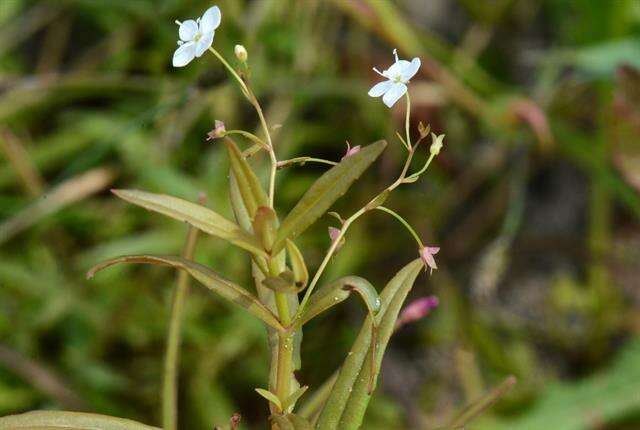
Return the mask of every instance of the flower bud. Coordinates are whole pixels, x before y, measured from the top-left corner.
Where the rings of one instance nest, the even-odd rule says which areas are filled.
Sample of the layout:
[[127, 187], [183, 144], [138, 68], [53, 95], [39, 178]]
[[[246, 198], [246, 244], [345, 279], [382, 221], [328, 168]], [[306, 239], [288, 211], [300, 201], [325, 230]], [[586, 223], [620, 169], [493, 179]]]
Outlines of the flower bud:
[[226, 128], [224, 122], [217, 120], [215, 120], [214, 127], [214, 129], [207, 133], [207, 140], [212, 140], [224, 137], [226, 134]]
[[441, 149], [442, 149], [443, 144], [443, 140], [445, 136], [444, 134], [440, 135], [436, 135], [433, 133], [431, 133], [432, 139], [432, 144], [430, 148], [430, 153], [435, 156], [439, 154]]
[[237, 44], [236, 46], [235, 44], [234, 51], [235, 55], [237, 58], [241, 63], [245, 63], [246, 62], [248, 57], [248, 53], [245, 47], [242, 45]]
[[420, 121], [418, 125], [418, 129], [421, 139], [426, 137], [429, 135], [430, 129], [430, 125], [426, 125], [426, 127], [422, 121]]

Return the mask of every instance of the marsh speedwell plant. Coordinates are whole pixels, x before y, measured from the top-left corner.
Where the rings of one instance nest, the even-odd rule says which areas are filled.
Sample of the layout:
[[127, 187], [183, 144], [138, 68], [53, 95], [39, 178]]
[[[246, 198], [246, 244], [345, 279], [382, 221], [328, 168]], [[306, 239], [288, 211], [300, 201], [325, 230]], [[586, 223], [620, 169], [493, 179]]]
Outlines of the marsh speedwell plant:
[[[387, 144], [384, 139], [365, 146], [349, 146], [341, 160], [335, 161], [304, 156], [282, 161], [277, 158], [277, 143], [272, 140], [269, 125], [249, 79], [249, 54], [240, 44], [234, 49], [236, 67], [212, 46], [215, 33], [221, 22], [221, 11], [214, 5], [196, 20], [177, 21], [179, 42], [173, 57], [173, 67], [183, 67], [210, 51], [227, 70], [257, 114], [262, 130], [261, 137], [244, 130], [227, 129], [223, 122], [217, 120], [207, 139], [224, 148], [230, 160], [229, 193], [233, 211], [233, 220], [199, 204], [171, 196], [136, 190], [112, 190], [115, 195], [135, 205], [188, 224], [190, 228], [183, 256], [132, 255], [115, 258], [97, 265], [88, 272], [89, 279], [101, 270], [119, 263], [141, 263], [168, 266], [182, 270], [174, 294], [167, 343], [163, 392], [163, 428], [173, 430], [177, 427], [176, 394], [176, 372], [180, 339], [180, 323], [189, 277], [193, 277], [223, 300], [228, 300], [262, 321], [268, 333], [271, 356], [269, 379], [255, 391], [266, 400], [270, 413], [269, 424], [272, 429], [355, 429], [360, 426], [369, 401], [375, 389], [383, 355], [392, 334], [400, 325], [424, 316], [438, 301], [433, 297], [421, 299], [401, 310], [416, 278], [423, 269], [433, 270], [437, 268], [434, 256], [440, 248], [425, 245], [409, 223], [384, 203], [396, 188], [418, 181], [442, 148], [443, 136], [437, 136], [420, 122], [417, 141], [412, 141], [410, 129], [411, 106], [408, 85], [420, 68], [420, 59], [402, 60], [394, 50], [393, 63], [383, 72], [373, 69], [385, 79], [369, 90], [370, 97], [380, 97], [389, 108], [404, 97], [406, 104], [405, 129], [396, 135], [407, 155], [397, 179], [349, 216], [329, 211], [333, 205], [383, 152]], [[323, 274], [348, 234], [350, 227], [364, 215], [372, 210], [387, 214], [403, 224], [416, 242], [416, 259], [408, 263], [380, 291], [365, 279], [354, 275], [324, 281]], [[347, 299], [353, 293], [363, 301], [368, 314], [342, 365], [322, 386], [311, 388], [300, 383], [295, 374], [301, 368], [300, 347], [306, 323]], [[249, 257], [254, 286], [242, 286], [221, 276], [213, 269], [191, 260], [199, 231], [214, 236], [244, 250]], [[141, 429], [150, 427], [132, 421], [92, 414], [65, 412], [33, 412], [4, 418], [0, 427], [51, 427], [109, 429]], [[322, 163], [328, 168], [306, 192], [289, 213], [276, 212], [276, 177], [279, 169], [306, 163]], [[320, 264], [311, 275], [295, 240], [326, 213], [338, 220], [329, 232], [330, 244]], [[267, 184], [261, 183], [249, 160], [263, 155], [269, 157], [270, 167]], [[414, 166], [411, 161], [425, 139], [432, 140], [425, 165]], [[240, 425], [238, 414], [226, 425], [236, 429]]]

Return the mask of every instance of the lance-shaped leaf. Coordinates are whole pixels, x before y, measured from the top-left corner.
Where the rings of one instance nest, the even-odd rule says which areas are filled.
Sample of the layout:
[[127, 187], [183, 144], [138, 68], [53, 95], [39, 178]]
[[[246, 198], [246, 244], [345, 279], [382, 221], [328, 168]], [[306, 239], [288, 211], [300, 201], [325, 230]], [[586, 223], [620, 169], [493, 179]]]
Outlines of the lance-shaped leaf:
[[253, 222], [253, 231], [263, 247], [266, 251], [270, 251], [274, 242], [277, 230], [277, 219], [274, 210], [266, 206], [261, 206], [256, 210]]
[[309, 275], [307, 267], [303, 256], [301, 252], [292, 240], [286, 239], [286, 247], [288, 255], [290, 260], [296, 286], [301, 291], [306, 287], [309, 279]]
[[151, 264], [168, 266], [184, 270], [198, 281], [211, 290], [226, 299], [242, 307], [274, 329], [283, 330], [282, 326], [274, 314], [254, 296], [238, 285], [220, 276], [212, 270], [207, 267], [181, 257], [163, 256], [141, 255], [135, 255], [133, 256], [124, 256], [112, 259], [94, 266], [87, 274], [88, 279], [93, 277], [96, 272], [110, 266], [121, 263]]
[[393, 279], [389, 282], [380, 295], [382, 304], [380, 312], [375, 318], [378, 328], [378, 347], [374, 358], [369, 352], [373, 334], [371, 315], [367, 319], [369, 323], [365, 322], [348, 355], [339, 371], [338, 377], [319, 417], [316, 430], [354, 430], [359, 428], [367, 406], [371, 396], [369, 384], [370, 377], [377, 378], [383, 355], [389, 340], [402, 305], [423, 265], [420, 259], [416, 259], [401, 269]]
[[244, 157], [234, 141], [229, 138], [222, 140], [227, 148], [230, 159], [231, 169], [244, 203], [250, 217], [253, 218], [259, 206], [268, 206], [268, 198], [261, 185], [259, 180]]
[[305, 385], [300, 387], [296, 390], [283, 402], [282, 407], [283, 411], [291, 412], [302, 395], [306, 392], [309, 387]]
[[180, 221], [186, 222], [204, 232], [223, 239], [254, 254], [267, 256], [257, 239], [233, 222], [205, 207], [182, 199], [167, 195], [151, 193], [137, 190], [111, 190], [115, 195], [127, 201], [152, 211], [160, 213]]
[[304, 231], [329, 209], [338, 198], [345, 194], [353, 182], [373, 163], [386, 147], [386, 141], [381, 140], [365, 147], [357, 153], [345, 158], [341, 162], [324, 173], [307, 191], [281, 224], [272, 252], [276, 252], [283, 248], [287, 239], [293, 239]]
[[374, 316], [379, 312], [381, 305], [381, 300], [376, 290], [366, 279], [355, 276], [347, 276], [338, 279], [317, 290], [311, 297], [297, 324], [302, 325], [324, 311], [348, 298], [353, 291], [360, 295], [365, 304], [370, 315]]
[[282, 411], [283, 409], [282, 403], [278, 396], [274, 393], [268, 390], [267, 390], [260, 388], [255, 388], [255, 391], [259, 394], [264, 398], [275, 405], [277, 408], [277, 410]]
[[156, 427], [150, 426], [126, 419], [98, 414], [60, 411], [33, 411], [27, 413], [2, 417], [0, 419], [0, 429], [5, 430], [14, 429], [54, 429], [79, 430], [160, 430]]

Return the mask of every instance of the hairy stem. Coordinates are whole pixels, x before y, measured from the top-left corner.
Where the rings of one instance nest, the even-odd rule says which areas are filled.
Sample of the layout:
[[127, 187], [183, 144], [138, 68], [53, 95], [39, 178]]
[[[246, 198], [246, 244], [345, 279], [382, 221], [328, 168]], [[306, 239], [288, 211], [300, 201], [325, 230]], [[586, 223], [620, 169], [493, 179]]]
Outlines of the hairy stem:
[[[177, 278], [177, 282], [173, 294], [171, 311], [166, 346], [162, 398], [162, 405], [163, 427], [166, 430], [175, 430], [177, 426], [177, 371], [179, 359], [179, 352], [181, 340], [181, 324], [186, 297], [188, 292], [190, 277], [186, 271], [180, 271]], [[182, 256], [187, 259], [191, 259], [193, 256], [199, 230], [193, 227], [189, 227], [187, 237]]]

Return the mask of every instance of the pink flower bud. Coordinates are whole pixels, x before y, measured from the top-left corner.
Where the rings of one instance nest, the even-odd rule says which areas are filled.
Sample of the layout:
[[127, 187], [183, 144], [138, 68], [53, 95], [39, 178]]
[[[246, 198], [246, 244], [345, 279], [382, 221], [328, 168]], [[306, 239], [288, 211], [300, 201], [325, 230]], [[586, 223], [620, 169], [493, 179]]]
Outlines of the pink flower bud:
[[405, 307], [402, 311], [396, 323], [396, 329], [406, 324], [412, 323], [425, 317], [434, 309], [439, 305], [439, 299], [435, 296], [430, 296], [417, 299]]

